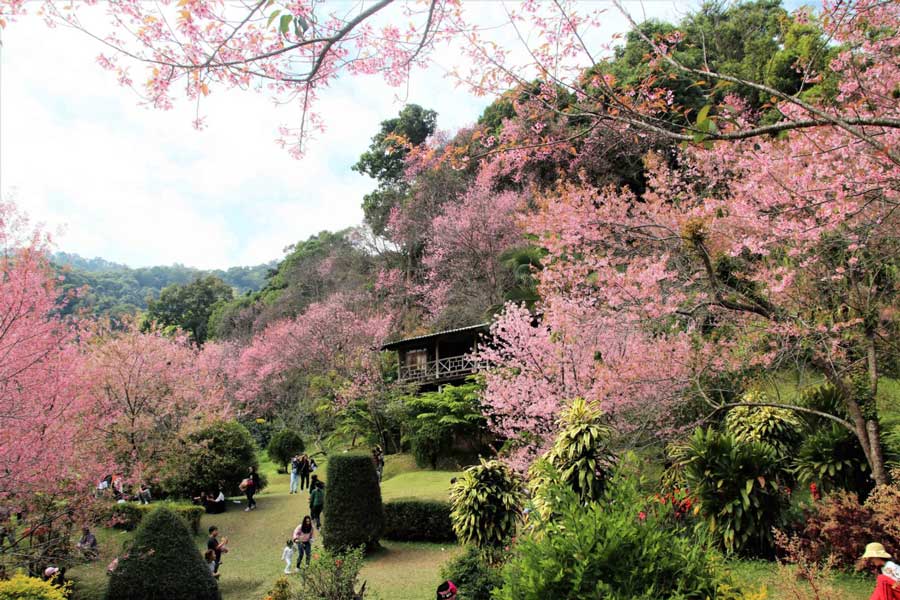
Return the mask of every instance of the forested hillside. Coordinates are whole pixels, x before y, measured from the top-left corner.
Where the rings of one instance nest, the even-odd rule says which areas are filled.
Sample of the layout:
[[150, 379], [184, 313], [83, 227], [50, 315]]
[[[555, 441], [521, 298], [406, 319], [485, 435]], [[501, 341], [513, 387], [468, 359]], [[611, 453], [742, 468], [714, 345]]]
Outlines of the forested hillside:
[[147, 309], [148, 300], [158, 298], [162, 289], [173, 284], [186, 284], [198, 278], [211, 275], [220, 279], [239, 294], [260, 289], [264, 285], [268, 272], [276, 265], [276, 261], [266, 264], [249, 267], [233, 267], [226, 270], [211, 270], [207, 271], [179, 265], [133, 268], [97, 257], [89, 259], [73, 253], [57, 252], [52, 255], [52, 263], [57, 266], [64, 278], [63, 289], [85, 289], [84, 293], [67, 308], [71, 310], [86, 308], [96, 315], [108, 315], [119, 316]]

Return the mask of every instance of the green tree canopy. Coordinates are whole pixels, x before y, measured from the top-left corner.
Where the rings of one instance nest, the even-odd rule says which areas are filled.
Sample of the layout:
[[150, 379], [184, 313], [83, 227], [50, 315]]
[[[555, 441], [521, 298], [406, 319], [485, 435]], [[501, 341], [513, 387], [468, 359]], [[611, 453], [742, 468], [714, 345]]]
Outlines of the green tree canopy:
[[379, 131], [373, 138], [368, 150], [361, 155], [353, 170], [370, 176], [378, 181], [379, 187], [364, 197], [363, 208], [366, 221], [376, 234], [381, 235], [384, 231], [391, 209], [401, 202], [407, 190], [407, 186], [404, 180], [405, 160], [409, 152], [408, 147], [421, 145], [436, 129], [437, 113], [415, 104], [409, 104], [402, 109], [397, 117], [383, 121]]
[[164, 327], [178, 327], [189, 333], [193, 341], [199, 345], [204, 343], [208, 336], [208, 325], [210, 317], [217, 305], [233, 300], [233, 289], [216, 276], [197, 277], [192, 283], [184, 285], [177, 284], [168, 286], [162, 290], [158, 299], [149, 302], [146, 323], [155, 322]]

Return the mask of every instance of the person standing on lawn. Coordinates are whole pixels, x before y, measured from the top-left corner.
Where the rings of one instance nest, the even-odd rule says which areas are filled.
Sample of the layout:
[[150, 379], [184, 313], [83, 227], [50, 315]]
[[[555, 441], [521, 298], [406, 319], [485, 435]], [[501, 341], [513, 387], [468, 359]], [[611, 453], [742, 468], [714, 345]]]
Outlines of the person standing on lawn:
[[294, 530], [293, 539], [298, 551], [298, 557], [296, 565], [298, 569], [301, 568], [304, 555], [305, 553], [307, 566], [309, 566], [311, 559], [311, 548], [314, 537], [314, 530], [310, 516], [305, 516], [299, 526]]
[[219, 531], [217, 527], [213, 525], [208, 528], [209, 536], [207, 543], [207, 550], [214, 552], [214, 567], [212, 570], [214, 576], [217, 576], [219, 567], [221, 563], [221, 557], [222, 553], [227, 552], [226, 545], [228, 540], [225, 537], [219, 538]]
[[300, 456], [295, 455], [291, 460], [289, 468], [290, 468], [290, 494], [294, 494], [298, 493], [299, 472], [300, 464]]
[[300, 459], [299, 467], [300, 481], [300, 491], [309, 488], [311, 465], [307, 455], [303, 454]]
[[324, 482], [319, 481], [317, 476], [313, 474], [310, 489], [310, 497], [309, 504], [312, 521], [314, 521], [317, 529], [321, 530], [321, 514], [324, 508], [325, 498]]
[[284, 574], [291, 574], [292, 559], [294, 550], [294, 544], [292, 539], [286, 540], [286, 545], [283, 551], [282, 555], [282, 559], [285, 563]]
[[245, 494], [248, 501], [248, 505], [244, 512], [256, 509], [257, 504], [254, 498], [255, 493], [260, 489], [260, 479], [255, 466], [250, 466], [248, 476], [245, 481], [246, 485]]

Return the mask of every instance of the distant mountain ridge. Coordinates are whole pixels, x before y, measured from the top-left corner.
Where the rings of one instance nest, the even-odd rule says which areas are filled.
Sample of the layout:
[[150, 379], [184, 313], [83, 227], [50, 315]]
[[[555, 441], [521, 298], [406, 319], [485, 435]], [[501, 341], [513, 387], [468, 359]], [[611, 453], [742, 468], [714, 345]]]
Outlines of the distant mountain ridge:
[[87, 288], [68, 308], [66, 312], [86, 308], [96, 315], [118, 316], [146, 309], [148, 300], [157, 298], [161, 290], [169, 285], [189, 283], [197, 278], [212, 275], [221, 279], [235, 290], [236, 296], [259, 290], [265, 285], [267, 276], [278, 264], [277, 259], [261, 265], [232, 267], [225, 270], [220, 269], [204, 270], [177, 264], [172, 265], [134, 268], [98, 257], [86, 258], [74, 253], [58, 252], [52, 255], [51, 260], [64, 277], [63, 289]]

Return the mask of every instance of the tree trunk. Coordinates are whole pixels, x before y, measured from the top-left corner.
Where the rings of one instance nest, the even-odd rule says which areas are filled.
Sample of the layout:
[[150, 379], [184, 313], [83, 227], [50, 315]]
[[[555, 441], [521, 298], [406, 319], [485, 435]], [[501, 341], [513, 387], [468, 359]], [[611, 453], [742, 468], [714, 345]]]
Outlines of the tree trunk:
[[832, 368], [825, 368], [826, 378], [841, 392], [851, 420], [854, 426], [854, 432], [864, 452], [868, 464], [871, 470], [871, 475], [877, 485], [884, 485], [888, 483], [887, 472], [885, 468], [879, 428], [878, 420], [867, 420], [864, 416], [861, 408], [857, 400], [853, 395], [852, 390]]
[[880, 427], [877, 420], [868, 420], [866, 423], [871, 455], [870, 464], [872, 471], [872, 476], [878, 485], [885, 485], [889, 483], [884, 461], [883, 451], [880, 434]]

